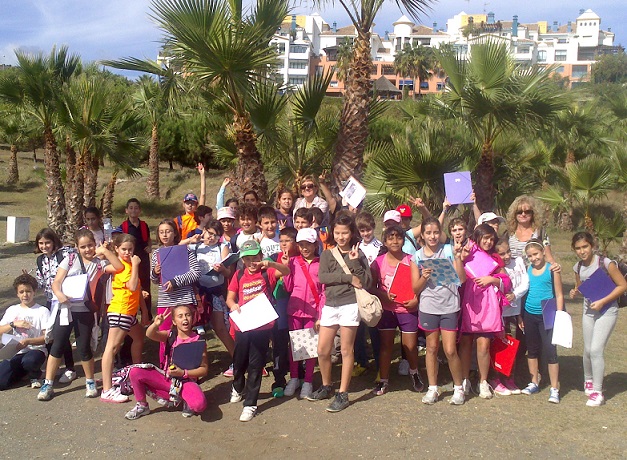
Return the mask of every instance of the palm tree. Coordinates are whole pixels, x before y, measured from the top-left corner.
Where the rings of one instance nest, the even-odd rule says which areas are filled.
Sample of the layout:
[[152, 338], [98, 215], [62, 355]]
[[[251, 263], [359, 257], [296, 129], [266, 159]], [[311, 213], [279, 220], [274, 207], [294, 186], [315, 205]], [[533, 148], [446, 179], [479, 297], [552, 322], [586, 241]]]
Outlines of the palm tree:
[[267, 198], [267, 186], [262, 160], [256, 144], [257, 137], [247, 109], [247, 101], [255, 84], [266, 81], [269, 69], [276, 64], [276, 51], [268, 44], [288, 13], [288, 4], [283, 0], [260, 0], [244, 15], [241, 0], [226, 1], [222, 0], [155, 0], [152, 5], [155, 20], [166, 35], [164, 40], [172, 56], [172, 61], [182, 68], [186, 76], [206, 88], [210, 87], [230, 110], [238, 160], [235, 173], [235, 192], [240, 195], [247, 189], [253, 189], [262, 197]]
[[29, 129], [24, 114], [18, 109], [11, 107], [0, 112], [0, 140], [9, 144], [11, 152], [6, 182], [8, 186], [19, 182], [19, 176], [18, 161], [17, 157], [18, 149], [29, 136]]
[[20, 51], [15, 51], [18, 62], [18, 70], [16, 78], [0, 78], [0, 97], [12, 104], [20, 107], [29, 115], [37, 119], [44, 136], [45, 175], [47, 184], [47, 211], [48, 225], [60, 235], [66, 235], [66, 210], [63, 184], [61, 178], [60, 160], [54, 130], [59, 96], [63, 88], [70, 80], [72, 76], [80, 72], [81, 68], [80, 58], [75, 55], [69, 55], [66, 47], [57, 48], [53, 47], [48, 57], [41, 54], [33, 55]]
[[431, 70], [434, 64], [433, 53], [431, 48], [421, 46], [413, 47], [407, 43], [404, 48], [396, 54], [394, 64], [397, 74], [403, 77], [410, 77], [414, 82], [414, 99], [416, 94], [416, 84], [418, 87], [417, 94], [421, 95], [421, 82], [429, 79], [432, 73]]
[[[348, 75], [343, 107], [340, 118], [340, 129], [335, 147], [332, 175], [332, 192], [339, 198], [338, 194], [344, 182], [352, 175], [359, 179], [362, 175], [364, 153], [367, 145], [368, 131], [368, 114], [370, 106], [371, 74], [372, 63], [370, 38], [375, 18], [384, 4], [384, 0], [372, 0], [350, 1], [338, 0], [338, 2], [347, 13], [356, 31], [353, 57]], [[397, 4], [405, 9], [411, 16], [415, 18], [426, 10], [432, 0], [396, 0]], [[316, 0], [319, 5], [336, 5], [336, 0]]]
[[436, 52], [443, 69], [449, 78], [445, 92], [436, 100], [436, 104], [451, 116], [461, 119], [466, 127], [481, 145], [481, 157], [476, 172], [476, 184], [475, 191], [479, 208], [483, 211], [493, 210], [495, 197], [494, 177], [495, 173], [495, 142], [509, 130], [532, 133], [547, 125], [565, 105], [563, 95], [551, 84], [550, 77], [553, 67], [521, 67], [514, 62], [505, 43], [488, 40], [472, 46], [470, 60], [466, 61], [452, 53]]
[[348, 82], [348, 77], [354, 50], [354, 45], [352, 40], [344, 40], [338, 45], [337, 54], [337, 62], [336, 73], [338, 80], [343, 81], [346, 88]]

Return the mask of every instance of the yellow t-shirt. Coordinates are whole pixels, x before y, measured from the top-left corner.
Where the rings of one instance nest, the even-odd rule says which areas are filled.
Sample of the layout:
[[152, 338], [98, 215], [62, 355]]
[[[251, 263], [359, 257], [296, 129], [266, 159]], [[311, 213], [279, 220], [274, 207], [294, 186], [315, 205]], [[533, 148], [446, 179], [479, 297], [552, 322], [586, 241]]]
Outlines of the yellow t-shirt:
[[[186, 214], [176, 217], [174, 221], [179, 231], [181, 239], [185, 239], [189, 233], [195, 230], [198, 226], [198, 225], [194, 218], [196, 213], [192, 213], [190, 214]], [[179, 222], [179, 218], [182, 223], [182, 228]]]
[[111, 283], [113, 296], [108, 309], [108, 313], [117, 313], [127, 315], [135, 316], [139, 310], [141, 290], [141, 286], [139, 282], [136, 290], [132, 291], [126, 287], [126, 283], [131, 280], [131, 275], [132, 265], [121, 259], [124, 269], [120, 272], [114, 274]]

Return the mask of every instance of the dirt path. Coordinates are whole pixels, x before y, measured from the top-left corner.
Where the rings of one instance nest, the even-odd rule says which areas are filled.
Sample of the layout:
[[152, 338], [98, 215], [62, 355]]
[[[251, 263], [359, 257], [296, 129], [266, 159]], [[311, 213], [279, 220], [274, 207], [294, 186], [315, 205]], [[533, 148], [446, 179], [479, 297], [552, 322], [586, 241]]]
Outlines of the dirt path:
[[[548, 388], [534, 396], [497, 397], [487, 401], [474, 396], [463, 406], [450, 406], [444, 399], [432, 407], [420, 404], [421, 395], [411, 392], [409, 378], [396, 375], [396, 364], [392, 367], [391, 392], [381, 397], [372, 397], [369, 392], [373, 383], [374, 371], [351, 382], [351, 406], [338, 414], [325, 412], [326, 402], [313, 403], [292, 398], [273, 399], [270, 394], [271, 377], [264, 378], [258, 416], [250, 423], [238, 422], [241, 404], [229, 404], [230, 380], [219, 374], [228, 364], [226, 352], [214, 340], [210, 341], [210, 377], [202, 386], [209, 400], [209, 408], [200, 418], [184, 419], [179, 412], [160, 409], [152, 402], [153, 414], [136, 421], [128, 421], [122, 416], [133, 404], [106, 404], [84, 398], [84, 380], [80, 378], [68, 386], [56, 388], [57, 397], [46, 403], [36, 401], [36, 391], [24, 386], [0, 393], [0, 458], [98, 458], [127, 456], [162, 458], [275, 458], [279, 455], [294, 458], [395, 458], [410, 456], [424, 458], [463, 457], [510, 458], [627, 458], [627, 432], [624, 413], [627, 406], [627, 362], [622, 355], [627, 348], [627, 327], [624, 310], [620, 312], [619, 323], [611, 338], [606, 355], [606, 405], [599, 408], [586, 408], [582, 385], [581, 305], [570, 301], [566, 306], [573, 317], [575, 340], [573, 349], [560, 349], [562, 401], [560, 405], [548, 404]], [[33, 264], [32, 248], [24, 246], [0, 247], [0, 315], [13, 301], [11, 282], [22, 267]], [[522, 364], [516, 373], [519, 385], [527, 381]], [[443, 384], [450, 384], [444, 366], [441, 370]], [[334, 366], [334, 374], [339, 380], [339, 366]], [[155, 353], [147, 353], [148, 361]], [[422, 375], [425, 363], [421, 358]]]

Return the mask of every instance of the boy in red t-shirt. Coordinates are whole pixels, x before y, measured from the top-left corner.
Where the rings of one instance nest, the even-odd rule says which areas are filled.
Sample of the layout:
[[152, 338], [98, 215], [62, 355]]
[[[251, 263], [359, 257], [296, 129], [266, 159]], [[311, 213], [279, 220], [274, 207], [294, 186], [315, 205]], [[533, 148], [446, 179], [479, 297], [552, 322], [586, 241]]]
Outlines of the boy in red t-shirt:
[[[274, 321], [254, 330], [241, 332], [236, 326], [235, 347], [233, 359], [234, 371], [234, 379], [230, 402], [238, 402], [242, 400], [245, 387], [246, 393], [243, 412], [240, 417], [240, 421], [251, 421], [257, 411], [257, 400], [261, 385], [262, 373], [265, 363]], [[284, 256], [280, 263], [262, 259], [261, 247], [257, 241], [250, 240], [243, 243], [240, 247], [240, 256], [245, 267], [237, 271], [229, 284], [226, 303], [231, 311], [239, 311], [240, 307], [259, 295], [265, 295], [273, 302], [273, 294], [277, 280], [282, 276], [290, 273], [287, 263], [288, 258]], [[248, 371], [248, 382], [244, 376]]]

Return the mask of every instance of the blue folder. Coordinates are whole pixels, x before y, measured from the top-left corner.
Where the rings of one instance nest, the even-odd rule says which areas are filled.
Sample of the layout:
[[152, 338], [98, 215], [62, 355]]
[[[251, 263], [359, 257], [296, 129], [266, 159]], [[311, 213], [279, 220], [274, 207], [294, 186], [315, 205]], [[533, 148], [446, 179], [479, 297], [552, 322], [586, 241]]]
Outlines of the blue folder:
[[159, 264], [161, 265], [161, 283], [164, 284], [172, 279], [176, 276], [190, 272], [188, 249], [186, 245], [175, 245], [168, 247], [163, 247], [159, 248], [158, 257]]
[[542, 306], [542, 313], [544, 325], [545, 330], [553, 329], [555, 320], [556, 311], [557, 311], [556, 301], [555, 297], [550, 299], [544, 300], [541, 302]]

